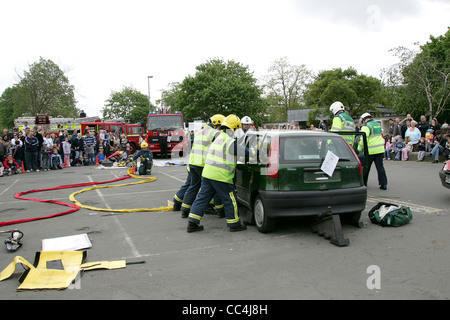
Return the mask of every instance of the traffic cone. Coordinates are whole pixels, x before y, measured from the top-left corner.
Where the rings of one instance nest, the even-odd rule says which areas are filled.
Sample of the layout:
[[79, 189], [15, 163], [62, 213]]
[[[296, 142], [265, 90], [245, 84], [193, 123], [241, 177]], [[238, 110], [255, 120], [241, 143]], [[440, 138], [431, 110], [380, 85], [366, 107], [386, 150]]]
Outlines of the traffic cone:
[[67, 159], [65, 157], [64, 161], [65, 163], [64, 167], [67, 168], [69, 167]]
[[22, 161], [21, 164], [22, 169], [22, 173], [26, 173], [26, 171], [24, 167], [24, 161]]
[[96, 161], [95, 165], [100, 165], [98, 159], [98, 155], [96, 155]]

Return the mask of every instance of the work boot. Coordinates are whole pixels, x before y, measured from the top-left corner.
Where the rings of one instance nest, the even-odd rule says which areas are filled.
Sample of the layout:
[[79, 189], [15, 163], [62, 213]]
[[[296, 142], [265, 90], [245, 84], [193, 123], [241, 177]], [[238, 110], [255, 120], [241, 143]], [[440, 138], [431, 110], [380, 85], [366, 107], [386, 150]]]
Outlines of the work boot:
[[183, 218], [187, 218], [189, 215], [189, 211], [182, 210], [185, 208], [181, 208], [181, 217]]
[[173, 200], [174, 204], [173, 207], [173, 211], [180, 211], [182, 203], [178, 201], [174, 198]]
[[206, 209], [205, 210], [205, 214], [215, 214], [215, 212], [214, 205], [208, 205]]
[[193, 222], [189, 221], [187, 228], [187, 232], [190, 233], [198, 231], [202, 231], [204, 228], [204, 227], [200, 225]]
[[236, 226], [230, 227], [230, 232], [234, 232], [247, 230], [247, 227], [246, 226], [241, 224], [242, 225], [238, 225]]

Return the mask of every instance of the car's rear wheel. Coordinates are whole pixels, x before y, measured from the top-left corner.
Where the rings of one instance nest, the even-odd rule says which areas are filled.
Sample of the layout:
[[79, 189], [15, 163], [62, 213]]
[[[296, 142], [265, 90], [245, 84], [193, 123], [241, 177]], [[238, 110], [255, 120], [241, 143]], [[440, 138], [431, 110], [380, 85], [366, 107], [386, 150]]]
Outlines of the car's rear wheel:
[[275, 226], [275, 220], [270, 218], [267, 216], [264, 204], [260, 196], [257, 196], [254, 202], [253, 210], [254, 214], [254, 218], [256, 226], [259, 232], [263, 233], [267, 233], [273, 230]]
[[359, 211], [360, 212], [355, 212], [343, 214], [340, 214], [340, 217], [341, 221], [343, 224], [352, 225], [358, 226], [359, 221], [361, 217], [361, 212]]

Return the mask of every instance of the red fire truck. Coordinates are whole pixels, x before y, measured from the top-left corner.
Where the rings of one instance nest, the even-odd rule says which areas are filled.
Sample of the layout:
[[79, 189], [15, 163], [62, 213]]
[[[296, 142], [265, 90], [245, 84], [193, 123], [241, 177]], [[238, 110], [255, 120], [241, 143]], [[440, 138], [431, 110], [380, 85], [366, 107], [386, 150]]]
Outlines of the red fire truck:
[[112, 121], [104, 122], [99, 120], [92, 122], [81, 122], [81, 132], [84, 137], [87, 127], [99, 134], [99, 130], [105, 130], [109, 133], [114, 133], [118, 132], [120, 134], [125, 133], [131, 148], [131, 154], [133, 154], [140, 146], [139, 142], [140, 136], [143, 132], [143, 127], [139, 124], [128, 124], [120, 120], [116, 121]]
[[152, 112], [149, 113], [147, 119], [147, 141], [149, 145], [149, 149], [155, 154], [160, 154], [161, 150], [160, 145], [160, 139], [159, 134], [163, 126], [168, 133], [167, 152], [172, 155], [178, 154], [181, 158], [187, 147], [187, 133], [185, 129], [184, 120], [181, 112], [178, 111], [172, 114], [170, 112], [169, 114]]

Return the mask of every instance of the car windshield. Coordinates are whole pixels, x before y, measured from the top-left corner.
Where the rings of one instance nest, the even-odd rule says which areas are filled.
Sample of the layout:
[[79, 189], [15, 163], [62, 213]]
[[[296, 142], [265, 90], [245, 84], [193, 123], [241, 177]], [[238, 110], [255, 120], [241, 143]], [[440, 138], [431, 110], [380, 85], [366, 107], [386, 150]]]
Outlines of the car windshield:
[[288, 137], [282, 137], [280, 141], [280, 162], [290, 162], [302, 160], [307, 161], [323, 161], [329, 150], [339, 157], [340, 161], [354, 161], [355, 157], [345, 140], [340, 137], [318, 136], [304, 137], [306, 136], [292, 136]]
[[162, 115], [158, 116], [148, 116], [147, 130], [150, 131], [160, 130], [162, 126], [164, 126], [166, 131], [167, 130], [183, 130], [183, 124], [182, 117], [178, 115]]

